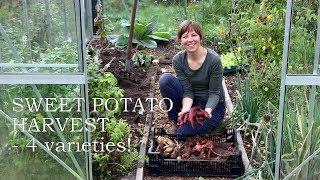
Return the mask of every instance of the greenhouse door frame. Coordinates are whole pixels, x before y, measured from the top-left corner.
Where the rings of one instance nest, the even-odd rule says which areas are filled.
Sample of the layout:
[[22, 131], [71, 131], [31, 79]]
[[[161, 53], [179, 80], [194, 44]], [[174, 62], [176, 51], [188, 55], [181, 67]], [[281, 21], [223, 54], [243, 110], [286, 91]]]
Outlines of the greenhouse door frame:
[[[283, 52], [283, 59], [281, 75], [281, 85], [280, 94], [279, 113], [278, 119], [277, 140], [276, 154], [275, 175], [276, 180], [280, 179], [281, 159], [282, 152], [283, 132], [283, 125], [285, 109], [285, 100], [287, 86], [311, 86], [311, 90], [309, 98], [310, 103], [309, 103], [308, 126], [308, 130], [313, 120], [315, 103], [316, 86], [320, 86], [320, 76], [319, 72], [320, 66], [319, 67], [320, 35], [320, 2], [318, 2], [317, 29], [316, 41], [315, 48], [315, 55], [314, 59], [313, 74], [291, 74], [289, 75], [287, 71], [289, 58], [290, 46], [290, 38], [292, 26], [293, 0], [288, 0], [287, 3], [285, 23], [285, 30]], [[301, 170], [302, 168], [306, 171], [308, 171], [308, 160], [305, 164], [301, 164], [293, 170], [290, 174], [286, 175], [285, 179], [289, 178], [297, 172]], [[313, 153], [319, 154], [320, 148]], [[310, 158], [309, 150], [307, 153]], [[311, 136], [307, 141], [310, 141]], [[311, 158], [308, 159], [310, 162]], [[308, 175], [308, 173], [305, 174]]]
[[[74, 64], [66, 65], [53, 64], [41, 65], [35, 65], [19, 63], [6, 64], [0, 67], [19, 67], [22, 69], [22, 73], [0, 73], [0, 85], [6, 85], [11, 84], [20, 85], [27, 84], [32, 86], [36, 94], [41, 97], [41, 95], [36, 86], [37, 84], [58, 85], [80, 85], [80, 90], [81, 96], [85, 101], [82, 106], [82, 118], [87, 118], [89, 113], [88, 83], [87, 78], [86, 49], [86, 42], [91, 38], [92, 34], [92, 17], [91, 0], [74, 0], [75, 6], [75, 13], [77, 37], [78, 55], [78, 65]], [[75, 73], [65, 74], [54, 74], [32, 73], [27, 72], [26, 68], [31, 66], [46, 67], [60, 67], [79, 66], [79, 72]], [[87, 180], [92, 180], [92, 155], [90, 147], [88, 152], [85, 151], [85, 158], [86, 174], [84, 175]], [[83, 179], [79, 174], [63, 162], [61, 159], [45, 148], [45, 146], [38, 146], [45, 151], [78, 179]], [[0, 23], [0, 31], [11, 47], [16, 51], [16, 47], [8, 36], [6, 36], [5, 31]], [[84, 142], [88, 142], [91, 143], [90, 137], [90, 133], [84, 130], [83, 133]], [[87, 26], [89, 34], [86, 37], [86, 30], [85, 21], [86, 15], [89, 20]], [[8, 116], [4, 112], [0, 110], [0, 114], [10, 121], [13, 120]], [[17, 52], [13, 52], [18, 61], [22, 59]], [[32, 137], [31, 133], [25, 132], [24, 134], [28, 137]], [[83, 122], [83, 127], [87, 127], [87, 125]], [[35, 143], [42, 144], [39, 141]]]

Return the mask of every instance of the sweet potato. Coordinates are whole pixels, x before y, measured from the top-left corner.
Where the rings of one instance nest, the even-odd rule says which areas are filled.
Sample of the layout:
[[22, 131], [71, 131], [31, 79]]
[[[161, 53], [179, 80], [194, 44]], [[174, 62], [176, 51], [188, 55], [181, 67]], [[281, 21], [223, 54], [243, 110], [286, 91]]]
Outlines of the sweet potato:
[[179, 116], [178, 120], [178, 124], [180, 127], [184, 124], [187, 123], [188, 119], [189, 112], [187, 112], [183, 113], [183, 114]]
[[161, 136], [157, 136], [156, 139], [156, 141], [158, 145], [156, 149], [156, 151], [161, 153], [165, 155], [166, 156], [171, 156], [171, 154], [172, 154], [174, 150], [177, 145], [177, 143], [170, 139], [171, 138]]
[[195, 126], [195, 124], [203, 125], [205, 119], [209, 117], [209, 114], [204, 110], [199, 107], [192, 107], [189, 112], [185, 112], [185, 113], [179, 116], [178, 121], [178, 125], [181, 127], [183, 124], [188, 123], [193, 127]]

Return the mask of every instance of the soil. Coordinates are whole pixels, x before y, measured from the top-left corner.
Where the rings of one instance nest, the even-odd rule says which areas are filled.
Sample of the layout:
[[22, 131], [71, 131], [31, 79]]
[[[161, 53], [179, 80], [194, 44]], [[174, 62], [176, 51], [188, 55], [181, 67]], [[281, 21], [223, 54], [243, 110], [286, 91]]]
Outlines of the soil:
[[[101, 68], [114, 74], [118, 80], [119, 87], [125, 90], [125, 97], [132, 98], [135, 103], [137, 98], [141, 99], [146, 112], [150, 111], [150, 104], [144, 102], [149, 95], [151, 87], [155, 87], [154, 98], [160, 99], [162, 98], [160, 94], [158, 81], [162, 72], [173, 72], [171, 65], [172, 58], [180, 49], [175, 45], [174, 41], [171, 41], [167, 44], [161, 44], [155, 49], [148, 49], [147, 51], [153, 56], [154, 60], [150, 67], [140, 67], [134, 64], [129, 74], [123, 70], [126, 59], [126, 54], [124, 50], [112, 47], [100, 48], [99, 57], [102, 61]], [[131, 112], [134, 107], [134, 103], [129, 103], [128, 109], [130, 112], [123, 113], [120, 118], [126, 119], [131, 126], [132, 124], [133, 133], [133, 137], [136, 137], [134, 141], [138, 143], [141, 138], [141, 130], [143, 129], [146, 117], [146, 113]], [[166, 117], [165, 112], [161, 111], [159, 105], [154, 105], [154, 116], [152, 124], [162, 125], [166, 129], [170, 127], [170, 124]], [[235, 106], [236, 96], [236, 79], [234, 75], [229, 75], [225, 77], [228, 91]], [[185, 180], [198, 179], [193, 177], [150, 177], [145, 174], [145, 180], [156, 179], [179, 180]], [[150, 84], [152, 75], [155, 77], [155, 84]], [[208, 178], [211, 179], [227, 179], [225, 178]], [[110, 65], [107, 69], [106, 65], [109, 63]], [[132, 179], [130, 178], [121, 178], [124, 179]]]
[[[121, 117], [127, 120], [130, 124], [134, 126], [139, 123], [144, 123], [146, 113], [142, 113], [132, 112], [134, 110], [135, 104], [140, 97], [145, 112], [148, 112], [150, 109], [150, 104], [145, 102], [147, 97], [148, 99], [151, 85], [151, 77], [156, 75], [159, 70], [157, 66], [144, 67], [140, 67], [134, 64], [133, 65], [129, 72], [125, 71], [124, 66], [126, 59], [126, 55], [125, 51], [115, 48], [105, 48], [100, 51], [100, 58], [102, 61], [102, 67], [109, 63], [113, 59], [109, 67], [106, 71], [112, 72], [118, 80], [118, 86], [125, 90], [124, 98], [132, 98], [132, 103], [128, 103], [128, 112], [122, 113]], [[137, 106], [136, 111], [141, 110]]]
[[236, 76], [234, 75], [228, 75], [224, 76], [228, 92], [230, 96], [231, 100], [233, 104], [234, 107], [236, 103], [237, 91], [236, 93], [237, 87]]

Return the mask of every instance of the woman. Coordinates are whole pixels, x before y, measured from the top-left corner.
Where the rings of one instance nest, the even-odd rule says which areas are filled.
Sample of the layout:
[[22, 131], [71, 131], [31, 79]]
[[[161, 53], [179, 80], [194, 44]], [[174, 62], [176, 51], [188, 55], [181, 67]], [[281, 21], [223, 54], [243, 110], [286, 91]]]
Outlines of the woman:
[[[202, 46], [203, 34], [199, 24], [194, 21], [188, 20], [182, 22], [177, 34], [177, 41], [185, 50], [181, 51], [174, 56], [172, 63], [177, 77], [169, 73], [162, 74], [159, 81], [161, 95], [165, 98], [171, 99], [173, 103], [173, 108], [168, 113], [168, 119], [172, 122], [173, 126], [169, 131], [170, 134], [175, 132], [187, 136], [192, 136], [198, 134], [203, 134], [211, 132], [214, 129], [220, 124], [224, 117], [225, 111], [225, 103], [224, 92], [222, 86], [223, 69], [219, 55], [214, 51]], [[190, 124], [186, 123], [177, 129], [176, 126], [178, 117], [196, 106], [203, 108], [209, 115], [209, 116], [202, 125], [196, 124], [193, 128]], [[168, 108], [171, 102], [165, 101]]]

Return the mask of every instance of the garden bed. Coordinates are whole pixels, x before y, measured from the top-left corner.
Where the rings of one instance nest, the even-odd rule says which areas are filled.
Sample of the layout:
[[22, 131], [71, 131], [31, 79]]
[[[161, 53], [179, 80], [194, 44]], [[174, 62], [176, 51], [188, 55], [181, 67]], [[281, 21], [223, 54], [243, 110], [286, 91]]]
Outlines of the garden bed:
[[[108, 47], [102, 48], [97, 52], [98, 58], [102, 60], [101, 67], [104, 71], [112, 72], [118, 80], [118, 84], [120, 88], [124, 89], [125, 93], [124, 97], [130, 97], [133, 99], [141, 98], [145, 108], [145, 113], [131, 112], [126, 112], [120, 114], [118, 118], [126, 119], [132, 128], [133, 143], [139, 143], [146, 137], [141, 137], [146, 134], [143, 129], [149, 128], [145, 127], [147, 118], [147, 113], [150, 110], [147, 103], [146, 105], [142, 99], [146, 99], [150, 94], [150, 90], [154, 89], [154, 98], [158, 99], [162, 98], [160, 94], [158, 81], [160, 76], [163, 72], [173, 72], [171, 62], [172, 58], [179, 50], [175, 45], [174, 41], [170, 41], [169, 44], [160, 45], [155, 49], [150, 49], [146, 50], [154, 57], [154, 62], [148, 67], [134, 65], [129, 74], [123, 72], [126, 55], [125, 51], [114, 47]], [[151, 124], [160, 125], [166, 129], [170, 127], [165, 113], [161, 111], [159, 105], [155, 105]], [[224, 76], [230, 98], [233, 104], [236, 102], [236, 79], [235, 75], [230, 74]], [[133, 172], [131, 172], [126, 178], [133, 178]], [[155, 78], [154, 83], [150, 83], [153, 76]], [[129, 105], [128, 107], [130, 111], [133, 107]], [[173, 176], [169, 179], [174, 179], [178, 177]], [[147, 175], [144, 179], [149, 179]], [[188, 179], [187, 177], [182, 179]], [[139, 145], [138, 149], [141, 148]], [[142, 165], [137, 165], [138, 167]]]

